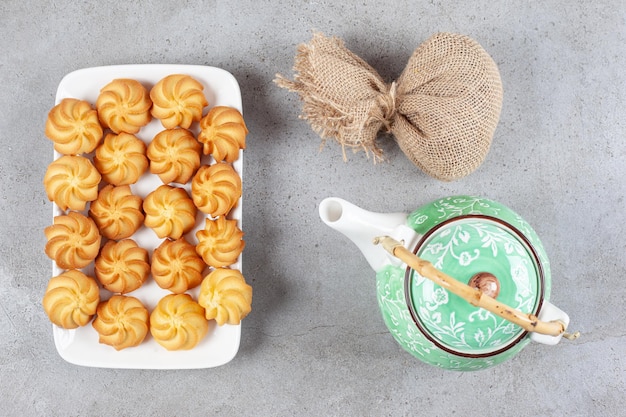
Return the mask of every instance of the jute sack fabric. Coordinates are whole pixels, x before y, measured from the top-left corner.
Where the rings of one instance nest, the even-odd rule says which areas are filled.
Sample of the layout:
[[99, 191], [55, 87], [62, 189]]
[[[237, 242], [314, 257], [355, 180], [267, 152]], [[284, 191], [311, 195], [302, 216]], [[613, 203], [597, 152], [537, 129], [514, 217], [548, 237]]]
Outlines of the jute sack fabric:
[[342, 145], [344, 161], [346, 157], [345, 149], [364, 150], [376, 162], [384, 158], [381, 150], [376, 141], [381, 130], [391, 133], [406, 156], [417, 166], [430, 176], [443, 181], [451, 181], [468, 175], [481, 165], [488, 153], [499, 118], [502, 102], [502, 86], [497, 66], [491, 57], [477, 42], [466, 36], [448, 33], [435, 34], [416, 49], [397, 81], [387, 84], [370, 65], [346, 48], [342, 40], [316, 32], [309, 43], [300, 45], [295, 58], [293, 82], [278, 74], [275, 80], [277, 85], [299, 94], [303, 104], [302, 116], [323, 139], [333, 139]]

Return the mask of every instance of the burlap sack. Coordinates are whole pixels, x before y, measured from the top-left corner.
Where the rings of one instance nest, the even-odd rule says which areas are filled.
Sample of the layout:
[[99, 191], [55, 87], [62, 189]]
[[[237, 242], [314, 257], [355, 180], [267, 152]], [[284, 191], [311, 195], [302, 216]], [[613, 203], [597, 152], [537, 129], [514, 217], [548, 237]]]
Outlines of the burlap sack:
[[375, 162], [383, 158], [382, 152], [376, 143], [378, 134], [383, 128], [394, 135], [399, 146], [411, 161], [429, 175], [440, 180], [449, 181], [468, 175], [482, 163], [487, 155], [500, 114], [502, 99], [502, 87], [497, 65], [479, 44], [466, 36], [444, 33], [434, 35], [415, 50], [406, 67], [397, 81], [387, 84], [370, 65], [347, 49], [341, 40], [316, 33], [310, 42], [299, 46], [294, 65], [295, 76], [293, 82], [278, 74], [275, 81], [279, 86], [298, 93], [303, 103], [303, 117], [323, 139], [332, 138], [342, 145], [344, 156], [346, 147], [371, 153]]

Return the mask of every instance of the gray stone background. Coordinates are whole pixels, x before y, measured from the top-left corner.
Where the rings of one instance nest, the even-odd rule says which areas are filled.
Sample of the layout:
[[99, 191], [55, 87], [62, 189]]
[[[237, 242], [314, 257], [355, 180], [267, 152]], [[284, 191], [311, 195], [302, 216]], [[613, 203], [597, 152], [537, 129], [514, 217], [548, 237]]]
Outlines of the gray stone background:
[[[621, 0], [589, 2], [397, 1], [164, 1], [160, 2], [3, 0], [0, 4], [0, 105], [0, 416], [161, 416], [214, 415], [237, 416], [345, 415], [504, 416], [623, 416], [626, 408], [625, 244], [626, 70], [626, 8]], [[239, 80], [249, 134], [245, 156], [243, 210], [247, 245], [242, 270], [254, 288], [253, 313], [243, 321], [240, 351], [231, 363], [212, 369], [169, 371], [97, 369], [71, 365], [59, 357], [40, 301], [51, 273], [51, 261], [45, 256], [43, 228], [51, 222], [51, 207], [41, 186], [45, 169], [52, 159], [52, 146], [43, 133], [45, 118], [54, 101], [57, 84], [66, 73], [85, 67], [137, 63], [197, 64], [222, 67]], [[350, 242], [321, 223], [316, 206], [325, 196], [340, 196], [372, 211], [409, 211], [436, 198], [459, 193], [477, 194], [500, 201], [522, 214], [539, 233], [551, 259], [553, 275], [552, 301], [570, 314], [573, 328], [584, 334], [577, 342], [565, 341], [555, 347], [530, 345], [511, 361], [484, 371], [460, 374], [426, 366], [403, 351], [386, 331], [376, 304], [374, 274]], [[389, 82], [400, 74], [415, 46], [437, 31], [464, 33], [478, 40], [499, 65], [504, 89], [503, 111], [486, 163], [468, 177], [448, 184], [433, 180], [414, 167], [388, 136], [380, 138], [389, 162], [375, 165], [360, 152], [343, 162], [339, 146], [332, 142], [319, 152], [320, 139], [301, 119], [299, 98], [273, 85], [276, 72], [290, 76], [297, 44], [308, 41], [313, 29], [343, 38], [350, 49], [370, 63]]]

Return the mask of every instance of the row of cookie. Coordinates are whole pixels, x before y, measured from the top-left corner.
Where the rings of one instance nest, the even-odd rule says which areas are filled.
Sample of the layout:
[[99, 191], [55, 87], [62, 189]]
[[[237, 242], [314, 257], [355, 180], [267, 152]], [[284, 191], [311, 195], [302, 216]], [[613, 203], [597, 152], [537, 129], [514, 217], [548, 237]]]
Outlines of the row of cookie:
[[94, 110], [88, 101], [71, 98], [65, 98], [49, 112], [45, 128], [46, 136], [54, 142], [55, 150], [61, 154], [74, 155], [92, 152], [98, 145], [103, 135], [103, 130], [107, 128], [116, 133], [137, 134], [153, 117], [158, 118], [166, 129], [180, 128], [189, 129], [193, 122], [200, 122], [201, 132], [198, 139], [204, 144], [204, 154], [214, 154], [216, 161], [237, 158], [234, 152], [225, 152], [224, 148], [214, 149], [214, 140], [220, 132], [239, 143], [237, 150], [245, 145], [244, 139], [247, 132], [240, 113], [234, 109], [226, 107], [214, 107], [206, 116], [202, 117], [203, 110], [208, 104], [203, 92], [204, 86], [189, 75], [179, 74], [171, 74], [162, 79], [148, 92], [144, 86], [136, 80], [128, 79], [116, 79], [102, 88], [96, 102]]
[[[98, 227], [93, 219], [78, 212], [71, 211], [68, 213], [54, 217], [53, 224], [45, 228], [44, 232], [47, 239], [45, 250], [46, 255], [54, 261], [62, 269], [80, 269], [85, 267], [95, 260], [101, 250], [101, 244], [102, 238]], [[230, 220], [223, 216], [214, 219], [206, 218], [204, 228], [196, 232], [197, 244], [194, 249], [207, 265], [214, 267], [226, 267], [234, 264], [245, 247], [244, 234], [239, 228], [236, 220]], [[185, 231], [178, 222], [173, 221], [159, 226], [156, 231], [169, 230], [171, 234], [160, 236], [161, 238], [180, 239]]]
[[220, 326], [226, 323], [237, 324], [251, 311], [252, 289], [245, 281], [238, 270], [219, 268], [209, 273], [202, 281], [197, 302], [188, 294], [170, 294], [161, 298], [151, 314], [138, 298], [126, 295], [114, 295], [107, 300], [101, 302], [99, 288], [95, 279], [77, 270], [69, 270], [50, 280], [43, 301], [43, 307], [51, 321], [62, 328], [71, 329], [87, 325], [95, 315], [92, 326], [99, 333], [99, 342], [119, 350], [140, 345], [145, 339], [148, 333], [162, 346], [168, 350], [186, 350], [194, 348], [208, 333], [209, 321], [213, 320]]
[[[115, 144], [106, 157], [100, 157], [97, 150], [93, 164], [87, 157], [75, 155], [64, 155], [52, 162], [47, 168], [43, 182], [49, 200], [54, 202], [62, 210], [84, 210], [89, 202], [97, 199], [99, 185], [102, 180], [112, 185], [121, 186], [135, 183], [146, 169], [148, 164], [145, 154], [140, 151], [146, 148], [142, 141], [131, 135], [108, 135], [103, 145], [107, 145], [107, 140]], [[191, 178], [192, 196], [197, 208], [214, 217], [227, 214], [235, 205], [241, 195], [241, 179], [230, 163], [216, 163], [210, 166], [200, 164], [199, 154], [195, 156], [195, 162], [184, 149], [165, 145], [163, 153], [167, 152], [169, 161], [162, 159], [153, 159], [151, 165], [166, 184], [172, 182], [187, 183]], [[178, 137], [178, 132], [183, 129], [163, 131], [170, 137]], [[190, 133], [182, 137], [197, 143]]]

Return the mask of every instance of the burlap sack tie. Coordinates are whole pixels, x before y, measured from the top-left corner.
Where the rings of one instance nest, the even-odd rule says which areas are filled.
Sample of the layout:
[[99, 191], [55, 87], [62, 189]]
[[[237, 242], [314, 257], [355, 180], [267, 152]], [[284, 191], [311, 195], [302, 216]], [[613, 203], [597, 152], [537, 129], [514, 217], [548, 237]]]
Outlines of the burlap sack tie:
[[387, 85], [371, 66], [347, 49], [341, 40], [316, 33], [310, 42], [299, 46], [294, 65], [295, 76], [293, 82], [278, 74], [275, 81], [279, 86], [298, 93], [303, 103], [303, 117], [323, 139], [332, 138], [342, 145], [345, 160], [345, 149], [363, 150], [372, 155], [375, 162], [383, 158], [382, 151], [376, 144], [378, 134], [382, 129], [394, 135], [401, 149], [411, 161], [429, 175], [440, 180], [449, 181], [463, 177], [474, 171], [485, 160], [499, 119], [502, 101], [502, 87], [497, 65], [483, 48], [475, 41], [466, 36], [446, 33], [435, 34], [417, 48], [397, 81]]

